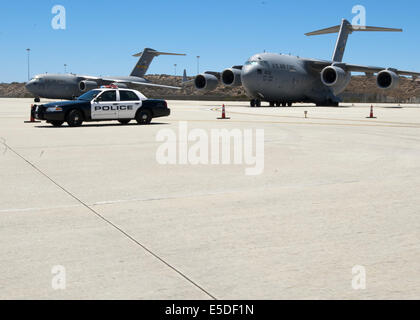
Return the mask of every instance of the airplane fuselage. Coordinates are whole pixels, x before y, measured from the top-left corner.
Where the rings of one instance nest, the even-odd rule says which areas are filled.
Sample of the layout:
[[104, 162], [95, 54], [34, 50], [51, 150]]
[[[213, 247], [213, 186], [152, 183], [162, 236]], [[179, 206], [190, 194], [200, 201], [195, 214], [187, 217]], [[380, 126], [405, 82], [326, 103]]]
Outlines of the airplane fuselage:
[[35, 97], [54, 99], [67, 99], [69, 100], [80, 95], [79, 92], [79, 81], [77, 76], [70, 74], [44, 74], [36, 76], [30, 81], [25, 85], [28, 91], [32, 93]]
[[[100, 81], [86, 79], [85, 76], [70, 74], [42, 74], [36, 76], [25, 85], [28, 91], [32, 93], [35, 97], [42, 98], [71, 100], [81, 95], [94, 87], [98, 87], [105, 84]], [[148, 82], [143, 78], [130, 76], [128, 77], [111, 77], [114, 79], [127, 81], [144, 82]], [[90, 82], [91, 88], [87, 87], [81, 90], [81, 82], [83, 81]]]
[[340, 93], [324, 85], [321, 80], [319, 73], [309, 67], [306, 60], [298, 57], [287, 55], [268, 53], [261, 53], [255, 55], [248, 60], [242, 68], [241, 76], [242, 84], [249, 97], [254, 99], [258, 99], [263, 101], [282, 102], [317, 102], [321, 103], [327, 101], [336, 102], [336, 94]]

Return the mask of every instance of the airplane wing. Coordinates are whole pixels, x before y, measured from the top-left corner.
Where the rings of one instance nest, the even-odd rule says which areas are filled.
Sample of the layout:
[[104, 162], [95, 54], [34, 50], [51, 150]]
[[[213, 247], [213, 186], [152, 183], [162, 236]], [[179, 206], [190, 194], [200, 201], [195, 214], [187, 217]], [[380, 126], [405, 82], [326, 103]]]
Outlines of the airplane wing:
[[107, 78], [103, 78], [103, 81], [106, 81], [114, 83], [128, 83], [138, 85], [153, 87], [162, 88], [172, 89], [176, 90], [180, 90], [183, 88], [171, 86], [165, 85], [156, 84], [145, 82], [126, 81], [122, 80], [111, 79]]
[[387, 69], [392, 71], [401, 76], [403, 76], [420, 77], [420, 73], [416, 72], [401, 70], [390, 68], [384, 68], [368, 66], [357, 65], [349, 64], [345, 64], [345, 67], [347, 71], [359, 72], [363, 72], [368, 74], [372, 74], [380, 72]]
[[172, 89], [176, 90], [180, 90], [183, 88], [178, 87], [163, 85], [146, 82], [135, 81], [119, 79], [114, 79], [106, 77], [83, 76], [82, 78], [84, 78], [87, 80], [92, 80], [101, 82], [109, 84], [116, 83], [120, 83], [133, 84], [137, 85], [153, 87], [162, 88]]
[[[401, 76], [407, 76], [415, 78], [416, 77], [420, 77], [420, 72], [416, 72], [389, 68], [370, 66], [357, 65], [353, 64], [341, 63], [336, 64], [341, 67], [345, 70], [351, 72], [362, 72], [368, 75], [375, 74], [387, 69], [392, 71]], [[320, 71], [324, 68], [333, 64], [333, 62], [329, 61], [317, 60], [307, 59], [306, 62], [314, 69]]]

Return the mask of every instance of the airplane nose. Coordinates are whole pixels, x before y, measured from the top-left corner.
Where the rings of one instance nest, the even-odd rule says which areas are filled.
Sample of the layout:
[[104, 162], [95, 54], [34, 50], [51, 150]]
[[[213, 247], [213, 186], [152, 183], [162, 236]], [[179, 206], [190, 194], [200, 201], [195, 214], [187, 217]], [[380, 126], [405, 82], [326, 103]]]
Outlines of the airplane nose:
[[34, 80], [30, 80], [32, 81], [28, 81], [25, 85], [25, 87], [28, 91], [32, 92], [32, 91], [34, 88]]
[[32, 81], [28, 81], [25, 85], [26, 88], [28, 89], [32, 87], [33, 83]]
[[255, 92], [258, 88], [257, 87], [259, 83], [258, 78], [258, 74], [259, 70], [258, 66], [246, 66], [242, 69], [241, 80], [242, 78], [242, 83], [245, 89], [252, 95], [254, 95], [254, 90]]

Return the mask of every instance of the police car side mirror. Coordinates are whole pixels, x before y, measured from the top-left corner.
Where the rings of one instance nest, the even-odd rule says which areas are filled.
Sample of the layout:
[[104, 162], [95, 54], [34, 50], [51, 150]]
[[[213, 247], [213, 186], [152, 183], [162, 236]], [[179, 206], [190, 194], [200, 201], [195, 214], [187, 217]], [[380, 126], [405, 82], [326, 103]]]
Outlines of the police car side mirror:
[[95, 100], [93, 101], [97, 103], [101, 101], [100, 100], [99, 98], [95, 98], [97, 99], [93, 99]]

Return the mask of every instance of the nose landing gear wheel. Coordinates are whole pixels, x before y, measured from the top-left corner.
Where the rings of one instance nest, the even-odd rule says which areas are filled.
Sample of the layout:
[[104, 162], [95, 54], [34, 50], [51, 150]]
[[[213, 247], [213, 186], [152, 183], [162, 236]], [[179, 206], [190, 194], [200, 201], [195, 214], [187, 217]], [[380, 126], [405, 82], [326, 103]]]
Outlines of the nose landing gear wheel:
[[257, 99], [252, 99], [250, 103], [251, 107], [261, 107], [261, 101]]

